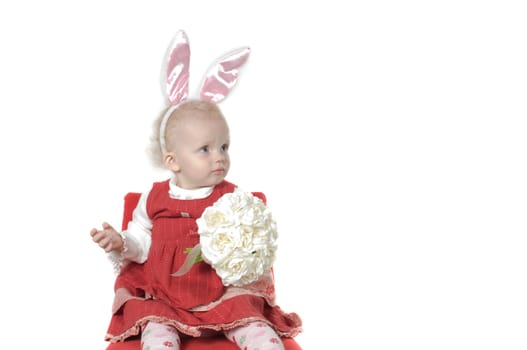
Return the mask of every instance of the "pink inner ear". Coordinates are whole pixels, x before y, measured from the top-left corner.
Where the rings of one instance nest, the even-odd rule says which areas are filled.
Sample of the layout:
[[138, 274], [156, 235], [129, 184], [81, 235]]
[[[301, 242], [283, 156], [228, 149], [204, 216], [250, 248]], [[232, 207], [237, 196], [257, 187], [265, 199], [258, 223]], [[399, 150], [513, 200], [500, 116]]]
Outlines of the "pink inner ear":
[[239, 72], [241, 68], [246, 62], [250, 53], [250, 48], [242, 48], [232, 52], [223, 58], [208, 72], [200, 90], [200, 99], [217, 103], [226, 98], [236, 84]]
[[187, 97], [189, 88], [188, 86], [189, 78], [190, 49], [187, 36], [183, 31], [179, 31], [176, 35], [172, 42], [168, 55], [166, 74], [166, 89], [168, 100], [172, 105], [176, 105]]

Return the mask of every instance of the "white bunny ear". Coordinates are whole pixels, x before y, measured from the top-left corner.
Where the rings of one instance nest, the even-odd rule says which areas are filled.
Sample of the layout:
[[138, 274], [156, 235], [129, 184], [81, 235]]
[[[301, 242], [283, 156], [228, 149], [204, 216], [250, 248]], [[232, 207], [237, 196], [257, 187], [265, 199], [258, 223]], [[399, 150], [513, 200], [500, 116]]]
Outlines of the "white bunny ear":
[[233, 51], [219, 60], [208, 72], [200, 89], [200, 99], [206, 101], [217, 103], [226, 98], [233, 88], [237, 81], [238, 75], [241, 68], [247, 60], [250, 53], [250, 48], [246, 47]]
[[187, 98], [189, 87], [189, 75], [190, 49], [188, 39], [186, 33], [183, 31], [178, 31], [172, 40], [166, 55], [166, 60], [165, 73], [163, 79], [166, 79], [165, 86], [167, 98], [171, 105], [176, 105]]

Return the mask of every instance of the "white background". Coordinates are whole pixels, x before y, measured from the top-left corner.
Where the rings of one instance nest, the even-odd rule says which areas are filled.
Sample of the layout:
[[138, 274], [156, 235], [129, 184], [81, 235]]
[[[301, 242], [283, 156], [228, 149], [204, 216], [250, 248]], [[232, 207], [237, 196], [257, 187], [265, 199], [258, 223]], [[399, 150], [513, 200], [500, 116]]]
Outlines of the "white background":
[[91, 242], [88, 230], [106, 220], [119, 227], [124, 193], [143, 190], [167, 175], [150, 167], [145, 152], [153, 120], [164, 104], [159, 82], [162, 57], [173, 34], [181, 28], [188, 32], [191, 48], [191, 92], [195, 92], [204, 73], [214, 59], [237, 47], [249, 45], [253, 52], [234, 93], [221, 104], [231, 126], [233, 167], [228, 179], [246, 189], [265, 192], [278, 222], [281, 238], [276, 270], [278, 302], [287, 311], [296, 311], [303, 317], [305, 332], [296, 339], [306, 349], [526, 349], [526, 294], [527, 126], [527, 13], [519, 1], [259, 1], [33, 1], [3, 2], [0, 6], [0, 108], [2, 245], [0, 254], [2, 347], [22, 340], [20, 348], [105, 349], [103, 338], [109, 321], [114, 274], [103, 252]]

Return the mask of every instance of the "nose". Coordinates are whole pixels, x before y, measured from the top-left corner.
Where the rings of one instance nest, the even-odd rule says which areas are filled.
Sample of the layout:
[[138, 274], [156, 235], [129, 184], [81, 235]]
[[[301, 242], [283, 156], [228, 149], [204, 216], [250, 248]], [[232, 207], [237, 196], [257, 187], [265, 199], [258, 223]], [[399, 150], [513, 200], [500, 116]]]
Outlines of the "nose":
[[225, 162], [226, 158], [226, 156], [224, 152], [220, 151], [216, 152], [215, 153], [215, 162], [217, 163], [221, 163]]

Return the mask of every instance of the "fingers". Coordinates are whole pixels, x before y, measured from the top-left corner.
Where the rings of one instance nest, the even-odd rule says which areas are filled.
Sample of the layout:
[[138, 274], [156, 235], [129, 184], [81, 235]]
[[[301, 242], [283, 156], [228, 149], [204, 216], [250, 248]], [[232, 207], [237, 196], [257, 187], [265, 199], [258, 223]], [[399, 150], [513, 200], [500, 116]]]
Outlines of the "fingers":
[[102, 240], [109, 235], [104, 231], [99, 231], [95, 229], [93, 229], [90, 233], [92, 237], [92, 240], [96, 243], [100, 243], [101, 239]]
[[98, 245], [107, 252], [113, 251], [114, 247], [114, 246], [111, 232], [103, 231], [96, 231], [92, 236], [93, 241], [98, 244]]
[[107, 252], [109, 252], [113, 250], [113, 246], [111, 238], [109, 236], [104, 238], [98, 243], [99, 245], [99, 246]]
[[118, 250], [122, 248], [121, 239], [118, 232], [109, 224], [107, 222], [103, 222], [102, 227], [104, 228], [101, 230], [94, 228], [89, 232], [93, 241], [96, 243], [107, 252], [114, 250]]
[[95, 228], [93, 228], [90, 232], [93, 241], [106, 250], [110, 245], [112, 241], [113, 228], [107, 223], [103, 223], [103, 230], [99, 230]]

